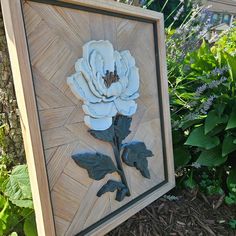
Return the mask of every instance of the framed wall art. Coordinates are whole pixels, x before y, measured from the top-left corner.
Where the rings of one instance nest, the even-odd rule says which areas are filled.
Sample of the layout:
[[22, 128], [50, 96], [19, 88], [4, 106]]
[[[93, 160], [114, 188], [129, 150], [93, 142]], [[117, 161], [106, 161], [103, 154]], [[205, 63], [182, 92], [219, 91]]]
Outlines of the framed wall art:
[[99, 0], [63, 0], [59, 1], [45, 0], [1, 0], [10, 57], [19, 109], [36, 214], [38, 235], [103, 235], [171, 189], [175, 184], [174, 175], [166, 66], [163, 14], [111, 1]]

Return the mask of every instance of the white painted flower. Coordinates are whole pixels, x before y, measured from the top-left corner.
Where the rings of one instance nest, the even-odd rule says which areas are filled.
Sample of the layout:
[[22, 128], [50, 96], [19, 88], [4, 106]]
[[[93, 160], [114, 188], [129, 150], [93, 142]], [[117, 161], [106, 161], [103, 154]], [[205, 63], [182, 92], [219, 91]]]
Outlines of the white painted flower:
[[85, 124], [90, 128], [94, 130], [104, 130], [109, 128], [112, 123], [112, 118], [117, 114], [121, 114], [127, 116], [131, 116], [136, 112], [137, 106], [136, 102], [134, 100], [139, 97], [138, 88], [139, 90], [139, 71], [135, 64], [135, 59], [133, 58], [128, 50], [119, 52], [114, 50], [112, 44], [108, 41], [90, 41], [83, 46], [83, 58], [78, 59], [75, 65], [76, 73], [69, 77], [68, 76], [67, 82], [72, 91], [75, 96], [83, 101], [83, 110], [86, 114], [84, 118]]

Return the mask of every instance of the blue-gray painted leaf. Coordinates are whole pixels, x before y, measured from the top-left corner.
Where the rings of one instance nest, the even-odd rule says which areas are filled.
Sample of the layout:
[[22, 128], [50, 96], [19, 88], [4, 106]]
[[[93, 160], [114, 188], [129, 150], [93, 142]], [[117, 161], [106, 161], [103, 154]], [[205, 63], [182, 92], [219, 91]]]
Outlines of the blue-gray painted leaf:
[[124, 140], [130, 133], [131, 131], [129, 130], [130, 128], [131, 123], [132, 119], [132, 118], [125, 116], [124, 116], [121, 115], [117, 116], [114, 122], [114, 127], [116, 136], [118, 137], [120, 141]]
[[82, 154], [77, 154], [72, 156], [73, 160], [81, 167], [86, 169], [88, 172], [89, 177], [96, 180], [100, 180], [104, 178], [106, 174], [115, 172], [117, 169], [112, 160], [109, 156], [99, 153], [84, 153]]
[[127, 187], [126, 187], [122, 189], [117, 191], [116, 200], [120, 202], [125, 198], [125, 195], [126, 197], [129, 191]]
[[114, 136], [115, 136], [114, 125], [112, 124], [113, 125], [109, 128], [105, 130], [101, 131], [93, 130], [89, 130], [89, 133], [94, 137], [103, 141], [108, 142], [113, 142]]
[[148, 168], [148, 164], [147, 157], [152, 157], [153, 155], [152, 151], [148, 150], [143, 142], [134, 142], [127, 144], [124, 146], [124, 150], [122, 156], [122, 160], [128, 165], [132, 167], [136, 167], [141, 173], [144, 177], [149, 178], [150, 178], [150, 174]]
[[127, 187], [121, 182], [120, 182], [113, 180], [108, 180], [106, 184], [98, 191], [97, 196], [99, 197], [105, 193], [108, 192], [113, 192], [117, 190], [120, 190]]

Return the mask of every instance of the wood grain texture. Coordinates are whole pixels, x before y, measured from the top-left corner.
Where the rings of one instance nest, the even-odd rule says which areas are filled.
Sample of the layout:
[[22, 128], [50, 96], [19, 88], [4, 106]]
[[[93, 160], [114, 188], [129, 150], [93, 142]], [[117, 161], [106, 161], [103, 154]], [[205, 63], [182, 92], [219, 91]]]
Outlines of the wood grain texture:
[[[168, 145], [167, 156], [168, 181], [143, 199], [126, 208], [89, 233], [88, 235], [103, 235], [169, 190], [174, 186], [174, 173], [169, 115], [169, 107], [166, 71], [164, 41], [164, 28], [162, 14], [109, 1], [101, 0], [68, 0], [59, 2], [66, 2], [122, 14], [129, 15], [156, 22], [157, 27], [160, 63], [161, 84], [157, 84], [157, 77], [155, 48], [153, 24], [149, 22], [144, 22], [113, 16], [28, 1], [23, 1], [23, 13], [33, 76], [32, 78], [28, 56], [24, 55], [27, 59], [27, 75], [30, 82], [27, 87], [30, 91], [25, 95], [34, 98], [29, 101], [21, 100], [21, 94], [18, 100], [22, 114], [26, 117], [23, 126], [30, 135], [25, 138], [26, 149], [32, 150], [29, 154], [32, 158], [30, 168], [32, 182], [40, 176], [42, 181], [35, 186], [35, 193], [47, 196], [36, 210], [41, 217], [38, 222], [38, 229], [41, 235], [74, 235], [92, 225], [128, 203], [165, 180], [163, 140]], [[71, 92], [66, 82], [66, 78], [74, 72], [74, 65], [77, 59], [82, 57], [82, 47], [87, 41], [105, 39], [110, 40], [116, 50], [129, 50], [136, 60], [136, 64], [140, 71], [140, 97], [137, 101], [138, 109], [133, 118], [130, 135], [126, 138], [125, 142], [136, 140], [145, 142], [148, 148], [154, 153], [154, 157], [149, 158], [150, 180], [143, 178], [136, 169], [124, 165], [124, 169], [131, 192], [131, 197], [127, 197], [121, 202], [115, 201], [115, 193], [108, 193], [99, 198], [95, 194], [108, 179], [119, 180], [119, 176], [115, 174], [110, 174], [100, 181], [95, 181], [89, 178], [87, 171], [77, 166], [71, 158], [72, 154], [88, 151], [101, 152], [114, 158], [111, 146], [92, 137], [83, 122], [84, 113], [81, 108], [82, 104]], [[8, 5], [12, 5], [14, 11], [18, 11], [21, 26], [18, 30], [25, 40], [22, 18], [20, 11], [14, 8], [20, 4], [20, 0], [13, 0], [11, 4], [2, 0], [6, 12], [8, 12]], [[161, 121], [160, 110], [164, 115], [164, 125], [166, 132], [162, 138], [161, 133]], [[14, 50], [20, 51], [23, 47], [15, 41]], [[22, 73], [18, 72], [18, 80], [24, 82]], [[7, 17], [7, 22], [12, 21], [12, 11]], [[25, 89], [18, 87], [20, 95]], [[19, 65], [20, 69], [25, 70], [24, 65]], [[24, 40], [24, 48], [27, 52], [26, 42]], [[163, 98], [160, 102], [158, 97], [162, 94]], [[29, 121], [27, 115], [35, 119]], [[51, 195], [52, 207], [50, 203], [49, 195]], [[55, 222], [55, 231], [53, 227], [53, 218]], [[34, 114], [29, 114], [29, 107]], [[37, 130], [32, 136], [32, 129]], [[18, 56], [13, 62], [19, 60]]]
[[[42, 144], [39, 124], [32, 78], [31, 70], [24, 28], [21, 10], [21, 4], [19, 0], [2, 0], [1, 3], [5, 26], [6, 34], [10, 56], [15, 88], [19, 108], [25, 148], [29, 170], [32, 192], [36, 214], [37, 227], [39, 235], [55, 235], [54, 225], [47, 178]], [[33, 17], [32, 20], [36, 20]]]

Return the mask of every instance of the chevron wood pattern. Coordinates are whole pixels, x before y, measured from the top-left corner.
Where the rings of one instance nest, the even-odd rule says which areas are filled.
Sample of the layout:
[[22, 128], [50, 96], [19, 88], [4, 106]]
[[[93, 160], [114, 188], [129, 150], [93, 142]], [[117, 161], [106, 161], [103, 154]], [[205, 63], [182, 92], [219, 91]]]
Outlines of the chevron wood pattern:
[[[155, 59], [153, 28], [152, 24], [94, 13], [28, 1], [24, 1], [23, 6], [23, 11], [27, 36], [37, 103], [43, 142], [54, 217], [57, 235], [75, 235], [126, 204], [164, 180], [164, 169], [158, 98]], [[120, 180], [117, 174], [108, 175], [104, 180], [94, 181], [88, 177], [87, 171], [77, 166], [70, 157], [76, 153], [86, 151], [98, 151], [113, 157], [112, 150], [108, 144], [97, 140], [87, 133], [87, 128], [83, 122], [83, 112], [81, 107], [82, 103], [72, 94], [66, 83], [67, 76], [73, 74], [75, 61], [82, 56], [82, 47], [87, 41], [106, 39], [111, 41], [115, 49], [120, 50], [129, 49], [136, 60], [136, 63], [140, 70], [141, 83], [140, 88], [141, 95], [137, 101], [138, 105], [138, 111], [133, 117], [131, 133], [125, 141], [139, 140], [145, 142], [148, 148], [153, 151], [155, 157], [149, 158], [149, 167], [151, 175], [151, 180], [143, 178], [136, 169], [124, 165], [127, 180], [131, 190], [131, 196], [120, 202], [115, 201], [115, 193], [108, 193], [99, 198], [95, 194], [109, 178]]]

